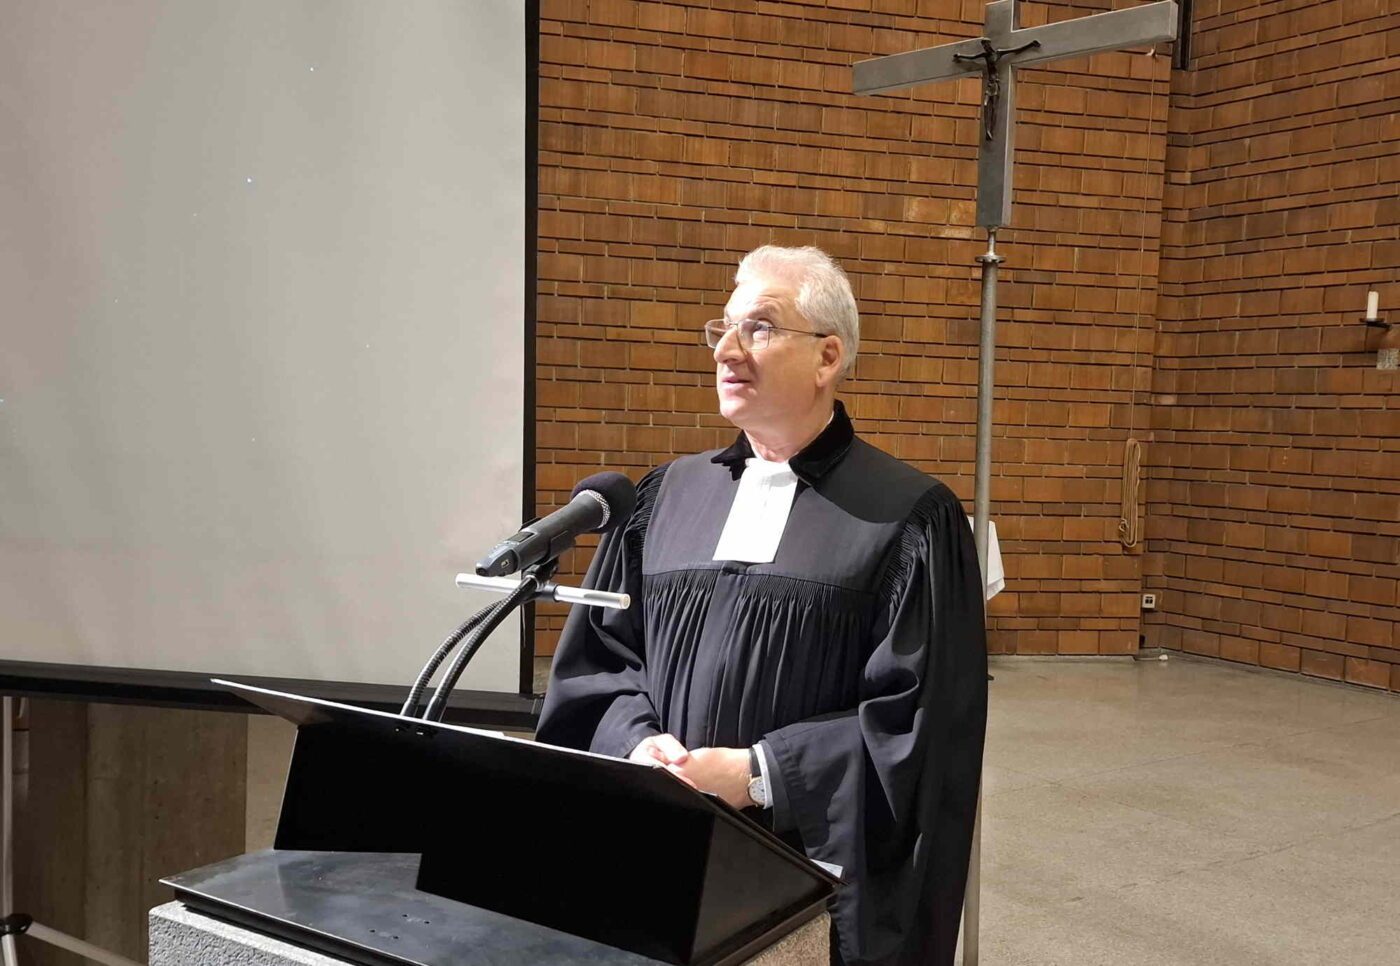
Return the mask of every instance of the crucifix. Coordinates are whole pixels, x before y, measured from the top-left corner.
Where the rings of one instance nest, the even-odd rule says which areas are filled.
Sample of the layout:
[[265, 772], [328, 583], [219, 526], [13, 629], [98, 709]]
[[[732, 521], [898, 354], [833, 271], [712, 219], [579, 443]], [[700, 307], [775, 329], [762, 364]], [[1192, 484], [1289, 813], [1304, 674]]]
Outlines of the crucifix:
[[[988, 230], [988, 249], [977, 260], [981, 266], [981, 324], [974, 510], [974, 535], [982, 574], [987, 574], [997, 271], [1003, 260], [995, 248], [997, 230], [1011, 221], [1016, 69], [1108, 51], [1158, 44], [1176, 39], [1179, 17], [1175, 0], [1164, 0], [1025, 29], [1019, 27], [1017, 0], [993, 0], [987, 4], [983, 37], [859, 62], [853, 67], [853, 91], [864, 95], [903, 89], [924, 83], [979, 74], [983, 80], [975, 224]], [[977, 961], [980, 887], [980, 799], [964, 907], [963, 943], [964, 966], [976, 966]]]

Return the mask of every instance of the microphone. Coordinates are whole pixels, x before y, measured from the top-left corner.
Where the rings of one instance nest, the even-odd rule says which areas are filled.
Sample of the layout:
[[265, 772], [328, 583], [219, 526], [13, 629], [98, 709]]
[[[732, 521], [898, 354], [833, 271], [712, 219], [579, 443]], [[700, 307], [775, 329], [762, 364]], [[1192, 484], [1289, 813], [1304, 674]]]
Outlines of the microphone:
[[548, 515], [527, 525], [520, 531], [495, 546], [475, 566], [476, 574], [485, 577], [497, 577], [511, 574], [542, 562], [556, 559], [573, 546], [575, 539], [584, 532], [609, 532], [626, 522], [636, 506], [636, 489], [627, 477], [618, 472], [604, 472], [589, 477], [578, 483], [568, 504]]

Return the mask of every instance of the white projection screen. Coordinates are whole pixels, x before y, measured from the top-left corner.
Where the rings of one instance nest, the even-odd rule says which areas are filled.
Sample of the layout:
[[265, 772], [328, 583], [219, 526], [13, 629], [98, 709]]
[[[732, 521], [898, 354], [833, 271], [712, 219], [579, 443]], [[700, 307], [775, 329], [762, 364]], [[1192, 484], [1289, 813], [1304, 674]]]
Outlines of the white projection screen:
[[[0, 657], [10, 672], [34, 665], [160, 683], [219, 675], [404, 686], [437, 644], [490, 596], [456, 589], [452, 578], [519, 524], [530, 507], [533, 307], [536, 5], [518, 0], [131, 0], [9, 0], [0, 7], [0, 545]], [[508, 621], [480, 652], [461, 684], [467, 690], [518, 693], [528, 652], [519, 621]]]

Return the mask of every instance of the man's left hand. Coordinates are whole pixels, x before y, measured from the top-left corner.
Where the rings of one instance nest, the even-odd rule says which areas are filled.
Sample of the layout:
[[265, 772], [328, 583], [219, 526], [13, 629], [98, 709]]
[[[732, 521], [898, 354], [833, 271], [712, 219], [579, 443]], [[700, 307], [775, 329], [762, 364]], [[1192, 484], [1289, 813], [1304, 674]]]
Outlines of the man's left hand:
[[732, 806], [740, 809], [752, 807], [755, 803], [749, 798], [748, 787], [750, 778], [749, 749], [714, 747], [692, 749], [685, 763], [672, 767], [702, 791], [714, 793]]

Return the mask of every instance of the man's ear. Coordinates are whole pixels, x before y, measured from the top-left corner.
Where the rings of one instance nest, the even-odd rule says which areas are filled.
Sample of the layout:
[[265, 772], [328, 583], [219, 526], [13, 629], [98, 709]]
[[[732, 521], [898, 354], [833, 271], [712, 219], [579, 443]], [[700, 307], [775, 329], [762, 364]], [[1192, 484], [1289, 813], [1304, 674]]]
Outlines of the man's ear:
[[833, 385], [840, 379], [845, 357], [844, 345], [839, 336], [829, 335], [822, 340], [820, 351], [820, 359], [817, 374], [818, 385], [823, 388]]

